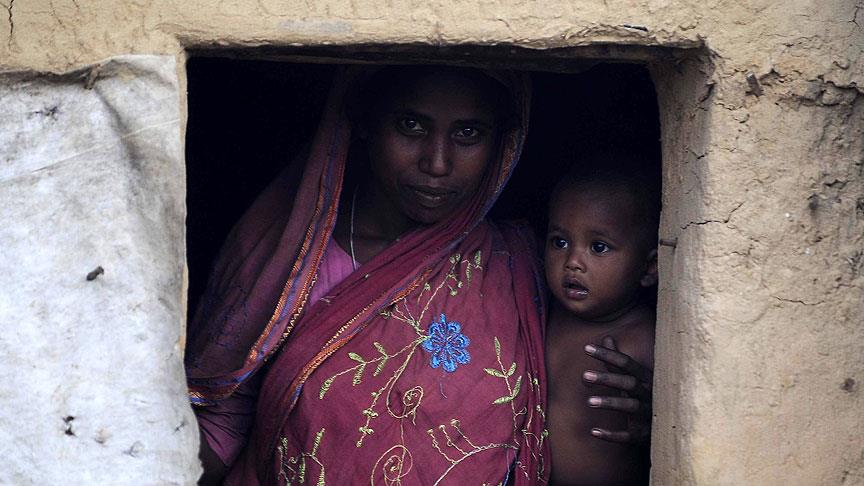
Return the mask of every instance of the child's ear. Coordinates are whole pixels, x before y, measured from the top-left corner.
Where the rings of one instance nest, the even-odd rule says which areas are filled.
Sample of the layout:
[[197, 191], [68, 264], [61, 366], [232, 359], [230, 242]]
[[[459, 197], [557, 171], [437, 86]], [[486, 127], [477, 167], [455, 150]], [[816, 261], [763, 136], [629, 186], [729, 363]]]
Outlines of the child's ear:
[[657, 249], [655, 248], [650, 251], [647, 257], [646, 262], [645, 272], [641, 278], [640, 281], [641, 286], [648, 288], [657, 284], [658, 280], [657, 255]]

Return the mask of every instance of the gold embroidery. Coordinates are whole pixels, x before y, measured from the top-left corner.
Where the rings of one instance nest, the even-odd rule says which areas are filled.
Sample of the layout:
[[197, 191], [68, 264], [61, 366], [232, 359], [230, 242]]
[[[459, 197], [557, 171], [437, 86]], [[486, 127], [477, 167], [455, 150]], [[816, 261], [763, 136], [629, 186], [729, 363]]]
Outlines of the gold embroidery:
[[408, 449], [402, 445], [395, 445], [386, 451], [380, 456], [373, 469], [370, 478], [370, 484], [374, 486], [375, 482], [376, 473], [380, 472], [386, 486], [395, 485], [401, 485], [401, 481], [410, 471], [413, 467], [413, 457]]
[[[483, 269], [481, 264], [482, 254], [478, 249], [474, 254], [472, 261], [467, 259], [463, 260], [461, 254], [457, 253], [450, 257], [451, 270], [445, 277], [450, 296], [456, 296], [463, 285], [470, 284], [472, 269], [482, 271]], [[464, 266], [464, 283], [455, 270], [457, 266]]]
[[[542, 453], [543, 445], [548, 436], [548, 430], [544, 428], [539, 437], [531, 431], [532, 423], [534, 419], [535, 411], [539, 419], [545, 424], [545, 412], [539, 404], [531, 410], [527, 410], [523, 409], [526, 416], [524, 424], [522, 428], [519, 432], [524, 440], [524, 445], [530, 453], [532, 457], [537, 463], [537, 469], [534, 473], [537, 480], [542, 479], [545, 473], [545, 468], [544, 459]], [[531, 386], [531, 394], [540, 395], [540, 385], [537, 376], [528, 375]], [[531, 479], [531, 471], [528, 470], [527, 466], [517, 459], [514, 464], [517, 470], [522, 472], [525, 477]]]
[[[463, 455], [468, 454], [456, 444], [450, 436], [447, 431], [446, 426], [440, 425], [438, 428], [446, 439], [448, 446], [457, 450]], [[454, 418], [451, 423], [455, 421]]]
[[514, 443], [491, 443], [480, 446], [476, 445], [464, 432], [461, 428], [460, 422], [456, 419], [451, 419], [450, 425], [456, 432], [461, 439], [471, 447], [469, 448], [464, 448], [457, 446], [451, 435], [447, 430], [446, 425], [439, 425], [438, 430], [446, 439], [449, 453], [456, 457], [455, 459], [442, 449], [439, 442], [434, 429], [427, 430], [427, 434], [431, 437], [431, 444], [450, 465], [438, 478], [434, 484], [437, 485], [456, 467], [462, 462], [474, 455], [478, 453], [493, 449], [504, 449], [519, 450], [519, 444], [514, 441]]
[[451, 458], [443, 451], [441, 449], [436, 437], [435, 438], [435, 433], [434, 429], [428, 429], [427, 434], [431, 437], [431, 441], [432, 445], [442, 456], [446, 460], [452, 464], [456, 464], [456, 460]]
[[318, 465], [320, 471], [317, 477], [316, 486], [325, 486], [325, 468], [318, 458], [317, 453], [325, 431], [323, 427], [316, 435], [313, 444], [312, 452], [302, 452], [295, 456], [285, 457], [289, 448], [287, 439], [283, 437], [280, 441], [277, 451], [279, 455], [280, 469], [278, 477], [286, 482], [287, 486], [306, 483], [308, 466], [307, 459]]
[[[386, 410], [391, 417], [398, 419], [411, 417], [413, 423], [416, 410], [422, 401], [423, 393], [422, 387], [417, 386], [409, 390], [402, 398], [403, 411], [397, 413], [392, 409], [390, 396], [394, 385], [399, 379], [420, 345], [427, 339], [426, 331], [422, 325], [433, 301], [442, 289], [447, 287], [451, 296], [458, 295], [458, 290], [470, 282], [471, 269], [482, 271], [481, 260], [482, 253], [478, 250], [474, 255], [473, 262], [465, 260], [457, 253], [450, 257], [451, 266], [434, 290], [430, 283], [426, 282], [418, 296], [416, 304], [421, 305], [421, 298], [425, 298], [419, 313], [410, 307], [406, 296], [394, 302], [389, 308], [381, 310], [380, 315], [400, 321], [410, 326], [417, 337], [405, 346], [393, 353], [388, 353], [384, 346], [377, 342], [373, 343], [378, 355], [373, 358], [367, 359], [355, 352], [349, 352], [347, 356], [358, 364], [341, 371], [324, 380], [319, 391], [319, 399], [324, 399], [336, 379], [342, 375], [353, 373], [352, 386], [356, 386], [362, 383], [366, 371], [370, 364], [375, 365], [372, 377], [378, 377], [391, 362], [401, 361], [400, 365], [379, 389], [371, 394], [372, 398], [371, 405], [362, 411], [364, 422], [358, 429], [361, 434], [356, 443], [357, 448], [362, 447], [365, 437], [375, 432], [370, 423], [381, 415], [375, 410], [383, 394], [385, 398]], [[465, 270], [464, 284], [457, 273], [461, 265]]]
[[[347, 387], [347, 380], [336, 380], [341, 376], [350, 375], [352, 387], [362, 384], [364, 380], [383, 380], [381, 386], [370, 393], [369, 406], [362, 410], [357, 447], [363, 447], [365, 438], [375, 433], [373, 423], [385, 416], [398, 421], [400, 438], [377, 459], [371, 472], [370, 484], [382, 483], [386, 486], [399, 486], [413, 468], [413, 456], [406, 444], [405, 438], [407, 418], [413, 426], [424, 398], [424, 387], [416, 385], [404, 392], [400, 398], [393, 389], [427, 337], [426, 321], [434, 300], [442, 296], [455, 297], [467, 289], [476, 273], [483, 271], [482, 253], [478, 250], [465, 257], [458, 253], [450, 256], [450, 270], [431, 281], [427, 272], [406, 289], [388, 306], [378, 312], [383, 319], [400, 322], [410, 327], [415, 337], [399, 349], [388, 349], [379, 342], [373, 342], [368, 352], [348, 352], [347, 356], [354, 364], [324, 380], [319, 391], [319, 399], [323, 401], [336, 381]], [[509, 404], [513, 419], [513, 434], [503, 443], [490, 442], [484, 445], [471, 438], [458, 419], [452, 418], [448, 424], [441, 424], [428, 430], [429, 444], [449, 465], [434, 483], [440, 484], [457, 466], [478, 453], [495, 449], [516, 451], [515, 469], [528, 478], [543, 478], [543, 468], [541, 452], [547, 433], [535, 434], [530, 432], [535, 413], [538, 420], [545, 420], [545, 414], [539, 405], [529, 410], [524, 406], [517, 410], [518, 396], [526, 393], [539, 394], [540, 386], [536, 376], [519, 371], [516, 362], [506, 366], [502, 360], [501, 344], [496, 336], [493, 340], [498, 364], [484, 370], [488, 375], [501, 380], [506, 393], [494, 401], [495, 406]], [[324, 468], [316, 456], [324, 431], [323, 427], [316, 437], [312, 452], [284, 458], [287, 441], [284, 437], [278, 451], [283, 464], [279, 477], [290, 484], [304, 484], [310, 476], [309, 468], [317, 464], [321, 468], [319, 484], [324, 485]], [[531, 471], [518, 460], [518, 451], [524, 448], [540, 465], [538, 471]], [[329, 342], [335, 341], [350, 325], [349, 321]], [[418, 290], [416, 297], [408, 295]], [[351, 321], [364, 313], [366, 308]]]
[[462, 431], [460, 427], [461, 425], [458, 419], [451, 419], [451, 424], [456, 430], [464, 439], [471, 447], [476, 449], [479, 446], [477, 446], [473, 443], [471, 441]]

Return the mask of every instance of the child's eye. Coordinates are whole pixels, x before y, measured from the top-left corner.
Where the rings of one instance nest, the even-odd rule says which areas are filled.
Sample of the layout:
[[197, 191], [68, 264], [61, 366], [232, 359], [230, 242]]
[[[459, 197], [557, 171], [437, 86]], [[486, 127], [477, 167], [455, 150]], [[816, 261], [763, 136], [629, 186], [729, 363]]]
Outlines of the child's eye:
[[611, 250], [610, 246], [604, 242], [600, 241], [596, 241], [591, 243], [591, 252], [598, 254], [603, 254]]
[[423, 134], [427, 131], [423, 126], [418, 120], [410, 118], [403, 118], [398, 121], [398, 125], [400, 130], [404, 133], [411, 134]]
[[568, 248], [569, 244], [568, 241], [562, 238], [555, 236], [554, 236], [550, 238], [550, 242], [552, 246], [558, 249], [564, 249]]

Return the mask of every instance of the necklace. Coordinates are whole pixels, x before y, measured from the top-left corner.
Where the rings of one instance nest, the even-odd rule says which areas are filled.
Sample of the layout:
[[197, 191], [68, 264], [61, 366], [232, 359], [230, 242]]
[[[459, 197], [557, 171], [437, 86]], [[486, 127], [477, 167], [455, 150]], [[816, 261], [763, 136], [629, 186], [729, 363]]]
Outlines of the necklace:
[[349, 236], [349, 244], [350, 254], [352, 261], [352, 267], [355, 272], [358, 266], [357, 261], [355, 256], [354, 243], [354, 227], [355, 209], [357, 190], [355, 187], [352, 197], [351, 209], [350, 213]]

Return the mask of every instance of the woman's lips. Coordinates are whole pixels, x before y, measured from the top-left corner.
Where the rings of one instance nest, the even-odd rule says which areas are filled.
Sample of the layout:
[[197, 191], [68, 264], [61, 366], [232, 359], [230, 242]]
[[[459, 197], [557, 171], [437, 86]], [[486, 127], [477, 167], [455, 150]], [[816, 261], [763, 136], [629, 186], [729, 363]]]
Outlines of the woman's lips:
[[589, 290], [576, 279], [565, 279], [563, 286], [565, 295], [568, 299], [577, 300], [581, 300], [587, 298]]
[[409, 185], [407, 188], [410, 194], [419, 204], [428, 209], [434, 209], [446, 205], [454, 193], [453, 191], [448, 189], [429, 186], [413, 185]]

